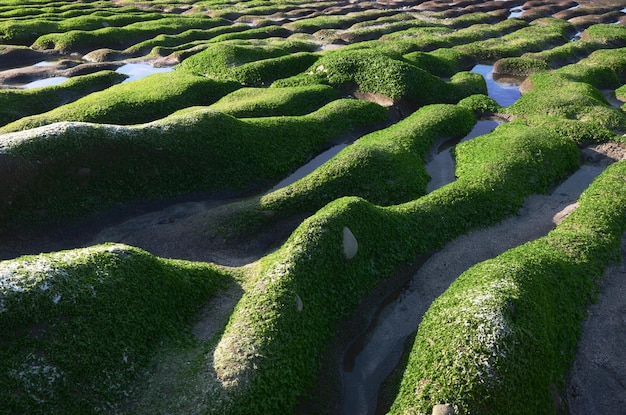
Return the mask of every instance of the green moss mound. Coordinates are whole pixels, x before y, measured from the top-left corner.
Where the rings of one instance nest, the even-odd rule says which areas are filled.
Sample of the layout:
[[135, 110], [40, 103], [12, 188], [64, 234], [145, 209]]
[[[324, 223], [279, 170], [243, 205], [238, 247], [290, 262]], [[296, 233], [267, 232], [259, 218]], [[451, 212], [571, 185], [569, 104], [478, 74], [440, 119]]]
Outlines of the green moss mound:
[[190, 57], [180, 64], [178, 69], [190, 72], [199, 75], [210, 75], [214, 76], [218, 75], [232, 67], [259, 60], [273, 58], [287, 55], [292, 50], [286, 50], [280, 47], [263, 47], [259, 48], [251, 45], [243, 45], [227, 43], [210, 45], [205, 50]]
[[408, 99], [414, 104], [419, 106], [435, 103], [454, 103], [471, 93], [486, 93], [486, 86], [481, 76], [477, 77], [473, 74], [456, 74], [449, 84], [426, 71], [380, 51], [369, 49], [335, 50], [323, 56], [302, 75], [276, 83], [279, 86], [318, 83], [327, 84], [344, 91], [354, 91], [365, 93], [379, 94], [393, 100]]
[[581, 146], [596, 143], [601, 143], [613, 141], [618, 142], [623, 141], [623, 137], [606, 128], [594, 121], [583, 121], [547, 116], [534, 116], [527, 119], [534, 126], [540, 128], [544, 128], [552, 133], [571, 140]]
[[[335, 324], [352, 310], [375, 285], [391, 275], [396, 266], [412, 261], [418, 254], [428, 252], [470, 229], [489, 224], [515, 212], [527, 194], [543, 191], [577, 165], [578, 151], [573, 143], [517, 123], [499, 127], [491, 134], [458, 145], [459, 179], [420, 199], [398, 206], [379, 208], [359, 198], [344, 198], [336, 200], [302, 223], [280, 250], [262, 259], [215, 350], [214, 365], [220, 387], [213, 401], [223, 403], [212, 408], [213, 413], [288, 413], [311, 385], [319, 368], [318, 356], [334, 333]], [[342, 242], [347, 227], [358, 241], [358, 249], [347, 257]]]
[[97, 91], [102, 90], [121, 82], [125, 79], [125, 75], [110, 71], [104, 71], [93, 74], [74, 77], [59, 85], [28, 90], [0, 90], [0, 127], [9, 123], [34, 114], [43, 113]]
[[189, 321], [213, 293], [233, 278], [212, 265], [156, 258], [144, 251], [123, 245], [101, 245], [82, 249], [26, 257], [0, 262], [0, 376], [0, 397], [3, 403], [3, 413], [57, 414], [70, 413], [97, 413], [112, 409], [123, 395], [129, 381], [138, 376], [155, 351], [164, 341], [185, 340], [189, 335]]
[[[31, 220], [36, 211], [46, 212], [47, 218], [82, 215], [117, 203], [149, 198], [162, 198], [193, 191], [243, 190], [270, 180], [278, 180], [304, 161], [313, 152], [333, 138], [356, 128], [378, 124], [386, 119], [388, 111], [374, 103], [352, 100], [336, 100], [308, 115], [289, 117], [268, 117], [242, 120], [203, 108], [187, 109], [156, 122], [130, 127], [82, 123], [62, 123], [0, 136], [0, 148], [6, 153], [4, 167], [9, 169], [5, 174], [15, 178], [15, 183], [2, 194], [2, 216]], [[23, 168], [12, 172], [12, 163]]]
[[535, 73], [545, 71], [549, 69], [547, 62], [541, 59], [526, 57], [511, 57], [509, 58], [503, 58], [498, 60], [494, 65], [494, 73], [514, 76], [525, 77]]
[[498, 257], [474, 266], [459, 277], [442, 296], [433, 303], [420, 325], [399, 394], [390, 413], [429, 413], [435, 403], [447, 403], [453, 405], [459, 413], [506, 414], [552, 414], [562, 410], [554, 398], [554, 392], [562, 389], [567, 371], [573, 359], [586, 308], [595, 295], [605, 266], [619, 257], [620, 239], [626, 227], [626, 202], [625, 193], [626, 164], [619, 163], [607, 169], [582, 195], [578, 209], [546, 237], [506, 252]]
[[304, 115], [317, 109], [333, 100], [339, 98], [337, 93], [333, 88], [323, 85], [308, 86], [288, 88], [241, 88], [225, 96], [208, 108], [239, 118], [275, 116], [282, 115], [288, 116], [295, 115]]
[[568, 22], [552, 18], [546, 18], [534, 21], [532, 25], [520, 29], [500, 37], [473, 42], [466, 45], [457, 46], [454, 48], [477, 58], [479, 61], [493, 61], [507, 57], [519, 56], [526, 52], [538, 52], [544, 49], [564, 44], [569, 41], [568, 33], [572, 32], [573, 28]]
[[426, 28], [414, 28], [396, 32], [382, 36], [381, 40], [388, 43], [389, 41], [401, 43], [410, 48], [406, 53], [417, 51], [427, 52], [435, 50], [439, 48], [456, 48], [458, 46], [501, 36], [511, 33], [529, 25], [526, 22], [514, 19], [509, 19], [504, 21], [493, 24], [477, 24], [456, 30], [446, 26], [441, 26]]
[[[155, 55], [160, 55], [159, 51], [168, 50], [171, 54], [175, 49], [184, 48], [188, 48], [194, 45], [204, 44], [208, 41], [216, 37], [227, 33], [242, 32], [250, 28], [244, 24], [228, 24], [230, 25], [219, 26], [207, 29], [192, 29], [176, 34], [160, 34], [152, 38], [132, 45], [124, 49], [123, 53], [133, 57], [137, 57], [148, 54]], [[168, 54], [162, 54], [163, 57]]]
[[[28, 46], [37, 40], [41, 36], [52, 33], [61, 33], [76, 30], [89, 31], [99, 29], [106, 25], [119, 27], [145, 21], [160, 19], [164, 16], [159, 13], [146, 13], [137, 9], [117, 8], [113, 12], [97, 11], [93, 13], [84, 13], [77, 11], [69, 15], [63, 12], [56, 14], [45, 12], [37, 7], [30, 7], [32, 18], [26, 19], [8, 18], [0, 23], [0, 42]], [[26, 8], [17, 8], [11, 4], [11, 8], [14, 13], [26, 12]]]
[[475, 94], [467, 97], [459, 101], [458, 105], [464, 108], [466, 108], [474, 112], [477, 117], [489, 116], [501, 112], [503, 109], [496, 101], [486, 95], [480, 94]]
[[276, 80], [289, 77], [297, 74], [303, 71], [318, 60], [319, 56], [317, 54], [306, 52], [300, 52], [274, 58], [247, 63], [233, 70], [228, 78], [232, 78], [243, 85], [250, 86], [267, 86]]
[[348, 195], [360, 196], [377, 205], [389, 205], [401, 203], [426, 195], [426, 187], [430, 178], [424, 168], [427, 156], [432, 146], [437, 139], [461, 138], [470, 132], [476, 121], [472, 112], [453, 105], [440, 104], [425, 106], [405, 119], [387, 128], [368, 134], [343, 150], [332, 159], [304, 178], [290, 185], [262, 197], [260, 206], [264, 209], [281, 212], [298, 211], [314, 211], [337, 198]]
[[441, 48], [428, 53], [416, 51], [404, 55], [403, 58], [410, 63], [434, 75], [442, 77], [450, 77], [461, 71], [469, 70], [474, 65], [475, 61], [472, 57], [460, 51], [449, 48]]
[[62, 121], [78, 121], [127, 125], [144, 123], [162, 118], [180, 109], [198, 105], [209, 105], [241, 86], [233, 81], [213, 80], [182, 72], [175, 71], [168, 73], [158, 73], [138, 80], [125, 83], [91, 94], [72, 103], [61, 106], [45, 113], [23, 118], [0, 129], [4, 133], [29, 129]]
[[52, 33], [41, 36], [31, 45], [35, 50], [55, 50], [62, 53], [83, 53], [102, 48], [123, 49], [141, 41], [146, 40], [163, 33], [170, 34], [179, 33], [191, 29], [206, 29], [212, 26], [224, 25], [226, 21], [222, 19], [217, 19], [190, 17], [167, 17], [161, 19], [132, 23], [122, 27], [107, 27], [94, 30], [74, 30], [58, 33]]
[[[565, 67], [562, 71], [552, 73], [538, 73], [532, 76], [527, 80], [532, 86], [532, 90], [523, 94], [519, 100], [506, 109], [508, 113], [521, 116], [541, 115], [573, 120], [593, 122], [605, 128], [613, 130], [626, 130], [626, 118], [622, 112], [617, 109], [610, 107], [601, 93], [589, 83], [577, 80], [571, 75], [574, 68]], [[583, 65], [570, 65], [578, 67]]]

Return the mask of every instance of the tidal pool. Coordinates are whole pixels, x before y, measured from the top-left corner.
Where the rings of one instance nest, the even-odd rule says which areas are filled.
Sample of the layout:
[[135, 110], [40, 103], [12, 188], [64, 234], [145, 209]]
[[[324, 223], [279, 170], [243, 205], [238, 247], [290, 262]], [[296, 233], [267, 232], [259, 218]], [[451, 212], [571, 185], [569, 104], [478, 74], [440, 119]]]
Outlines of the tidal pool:
[[58, 85], [64, 82], [70, 78], [66, 77], [50, 77], [52, 78], [47, 78], [34, 81], [24, 85], [23, 86], [24, 89], [28, 89], [40, 87], [44, 87]]
[[485, 65], [479, 64], [472, 68], [471, 72], [478, 73], [484, 77], [487, 84], [488, 95], [500, 105], [504, 107], [507, 107], [515, 102], [521, 96], [519, 84], [514, 83], [509, 80], [505, 81], [494, 78], [493, 69], [493, 65]]
[[427, 186], [427, 192], [429, 193], [455, 180], [455, 163], [451, 151], [454, 146], [460, 142], [469, 140], [493, 131], [496, 127], [505, 121], [497, 119], [487, 119], [485, 120], [479, 120], [469, 134], [460, 140], [449, 140], [440, 145], [435, 151], [433, 157], [425, 166], [427, 172], [431, 178]]
[[127, 63], [116, 70], [116, 72], [124, 74], [130, 76], [122, 82], [127, 82], [143, 78], [154, 73], [169, 72], [173, 70], [173, 67], [155, 67], [149, 64], [145, 63]]
[[510, 8], [510, 13], [508, 17], [509, 19], [513, 18], [517, 18], [521, 16], [524, 12], [525, 11], [521, 8], [519, 7], [515, 7], [511, 9]]

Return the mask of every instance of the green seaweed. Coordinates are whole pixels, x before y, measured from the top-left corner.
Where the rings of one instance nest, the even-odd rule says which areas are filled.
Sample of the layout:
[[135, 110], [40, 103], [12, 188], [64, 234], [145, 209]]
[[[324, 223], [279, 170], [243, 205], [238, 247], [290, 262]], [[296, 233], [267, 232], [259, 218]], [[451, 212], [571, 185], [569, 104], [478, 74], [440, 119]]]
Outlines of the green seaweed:
[[620, 163], [608, 168], [580, 197], [580, 206], [560, 225], [547, 236], [506, 252], [494, 259], [478, 264], [465, 272], [433, 303], [420, 324], [398, 396], [390, 413], [428, 413], [437, 402], [450, 404], [460, 413], [500, 414], [552, 414], [564, 410], [554, 398], [554, 393], [564, 387], [565, 377], [573, 360], [587, 307], [598, 291], [598, 283], [606, 266], [618, 258], [621, 237], [626, 227], [626, 203], [624, 181], [626, 177], [626, 164]]
[[0, 263], [1, 282], [0, 288], [0, 383], [4, 386], [0, 391], [3, 413], [55, 414], [68, 413], [95, 413], [111, 409], [121, 400], [130, 381], [136, 379], [164, 341], [188, 341], [190, 320], [217, 289], [232, 281], [232, 277], [215, 266], [202, 263], [157, 258], [142, 250], [122, 245], [110, 244], [34, 256], [27, 256]]
[[[457, 149], [458, 180], [426, 196], [406, 204], [384, 208], [377, 207], [360, 198], [337, 199], [303, 222], [279, 251], [259, 261], [257, 275], [250, 280], [213, 354], [214, 366], [219, 382], [214, 390], [213, 401], [219, 404], [211, 408], [210, 413], [288, 413], [311, 385], [319, 368], [319, 355], [334, 334], [335, 324], [350, 312], [375, 285], [391, 275], [395, 267], [441, 246], [447, 241], [473, 228], [487, 225], [515, 212], [527, 194], [544, 191], [567, 172], [577, 166], [578, 151], [573, 143], [519, 123], [514, 123], [497, 128], [494, 133], [464, 143]], [[345, 226], [357, 238], [358, 249], [354, 257], [346, 258], [341, 244]], [[302, 308], [298, 307], [296, 297], [301, 300]]]
[[[8, 218], [15, 220], [36, 220], [36, 212], [46, 212], [44, 219], [83, 215], [120, 203], [143, 199], [165, 198], [196, 191], [244, 190], [284, 176], [331, 139], [356, 128], [374, 125], [386, 119], [387, 111], [375, 103], [352, 100], [336, 100], [306, 116], [250, 118], [242, 120], [204, 108], [185, 109], [157, 122], [127, 127], [123, 126], [81, 123], [60, 123], [0, 136], [0, 146], [8, 157], [28, 172], [36, 165], [35, 172], [17, 175], [14, 184], [2, 193], [2, 223], [6, 224]], [[5, 158], [3, 175], [13, 175], [10, 160]]]
[[152, 121], [166, 116], [180, 109], [197, 105], [210, 105], [228, 93], [238, 88], [239, 84], [229, 81], [212, 80], [180, 71], [167, 73], [157, 73], [141, 79], [117, 85], [102, 91], [91, 94], [71, 103], [56, 108], [48, 112], [23, 118], [0, 129], [3, 133], [23, 130], [62, 121], [77, 121], [119, 124], [135, 124]]
[[304, 115], [317, 109], [333, 100], [339, 98], [337, 93], [332, 87], [321, 85], [287, 88], [241, 88], [225, 96], [208, 108], [239, 118], [262, 117], [284, 115], [282, 116]]

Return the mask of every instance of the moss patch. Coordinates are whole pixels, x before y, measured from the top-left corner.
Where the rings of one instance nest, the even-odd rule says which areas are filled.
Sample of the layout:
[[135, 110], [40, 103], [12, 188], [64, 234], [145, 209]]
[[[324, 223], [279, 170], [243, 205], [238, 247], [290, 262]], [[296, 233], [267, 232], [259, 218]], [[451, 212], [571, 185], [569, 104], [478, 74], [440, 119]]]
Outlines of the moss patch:
[[74, 77], [59, 85], [28, 90], [0, 90], [0, 126], [34, 114], [43, 113], [92, 93], [109, 87], [123, 81], [127, 76], [111, 71], [103, 71], [94, 74]]
[[232, 278], [216, 267], [200, 263], [160, 259], [136, 248], [120, 245], [102, 245], [83, 249], [26, 257], [0, 262], [0, 354], [4, 357], [0, 363], [0, 382], [4, 386], [0, 392], [4, 409], [10, 413], [94, 413], [113, 408], [123, 395], [129, 381], [137, 377], [162, 342], [174, 340], [181, 341], [189, 338], [188, 321], [214, 292]]
[[45, 113], [24, 118], [3, 127], [0, 132], [18, 131], [63, 121], [78, 121], [117, 124], [138, 124], [162, 118], [180, 109], [198, 105], [210, 105], [228, 93], [238, 88], [240, 84], [230, 81], [212, 80], [182, 72], [175, 71], [167, 73], [159, 73], [134, 81], [121, 84], [87, 96], [69, 104], [61, 106]]
[[435, 403], [450, 403], [461, 413], [553, 414], [563, 409], [554, 400], [553, 391], [562, 389], [567, 371], [573, 359], [586, 308], [595, 295], [605, 266], [618, 257], [621, 236], [626, 228], [626, 203], [624, 183], [626, 164], [620, 163], [611, 167], [582, 194], [579, 208], [548, 236], [509, 251], [496, 258], [474, 266], [459, 277], [442, 296], [433, 303], [420, 325], [400, 391], [391, 413], [430, 412]]
[[377, 124], [386, 119], [388, 111], [376, 104], [353, 100], [337, 100], [306, 116], [273, 117], [239, 120], [233, 117], [203, 108], [187, 109], [157, 122], [129, 127], [81, 123], [62, 123], [1, 136], [1, 144], [8, 157], [25, 166], [36, 166], [33, 175], [25, 177], [17, 173], [16, 185], [3, 195], [2, 216], [34, 219], [35, 212], [45, 213], [45, 219], [83, 214], [117, 203], [147, 198], [163, 198], [187, 192], [246, 189], [281, 177], [301, 163], [314, 151], [334, 137], [358, 127]]

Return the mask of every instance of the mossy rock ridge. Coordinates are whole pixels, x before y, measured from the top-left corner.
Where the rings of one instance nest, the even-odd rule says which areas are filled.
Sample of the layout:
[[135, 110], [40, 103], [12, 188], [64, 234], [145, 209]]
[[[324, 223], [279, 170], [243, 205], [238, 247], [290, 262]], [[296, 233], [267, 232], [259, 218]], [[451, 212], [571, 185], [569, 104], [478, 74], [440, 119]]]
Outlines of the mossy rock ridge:
[[337, 91], [327, 85], [310, 85], [312, 86], [277, 88], [241, 88], [225, 96], [215, 103], [209, 106], [209, 108], [238, 118], [304, 115], [314, 111], [334, 100], [339, 98]]
[[142, 250], [123, 245], [107, 244], [80, 249], [24, 257], [0, 262], [0, 357], [0, 395], [3, 414], [35, 414], [100, 413], [114, 408], [124, 395], [130, 381], [136, 379], [164, 341], [187, 341], [189, 334], [186, 330], [188, 322], [217, 289], [232, 281], [232, 277], [218, 268], [207, 264], [157, 258]]
[[91, 93], [102, 90], [119, 83], [126, 79], [126, 75], [121, 74], [111, 71], [101, 71], [93, 74], [74, 77], [59, 85], [28, 90], [0, 90], [0, 127], [25, 117], [53, 110], [57, 107], [67, 104]]
[[464, 273], [433, 303], [420, 324], [398, 396], [390, 413], [429, 413], [435, 403], [451, 404], [459, 414], [555, 414], [563, 410], [554, 396], [564, 389], [565, 376], [573, 360], [588, 305], [597, 294], [599, 281], [606, 266], [619, 258], [621, 237], [626, 227], [626, 163], [620, 162], [608, 168], [579, 198], [580, 206], [553, 231], [543, 238], [526, 244], [473, 267]]
[[393, 101], [407, 100], [414, 107], [437, 103], [455, 103], [466, 96], [479, 93], [486, 93], [486, 86], [482, 77], [467, 73], [458, 73], [447, 83], [426, 71], [383, 52], [372, 49], [338, 50], [324, 55], [312, 66], [302, 74], [276, 82], [277, 86], [309, 85], [314, 83], [329, 84], [344, 93], [360, 93], [377, 94]]
[[226, 25], [227, 21], [223, 19], [168, 17], [151, 21], [134, 23], [121, 27], [107, 27], [94, 30], [72, 30], [60, 33], [51, 33], [40, 36], [31, 46], [34, 50], [55, 50], [62, 53], [79, 53], [84, 54], [94, 50], [104, 48], [123, 49], [141, 41], [147, 40], [161, 34], [174, 34], [183, 32], [190, 29], [206, 29], [212, 26]]
[[[347, 315], [374, 286], [392, 275], [395, 267], [407, 263], [469, 230], [495, 222], [515, 212], [527, 194], [544, 191], [563, 175], [577, 166], [578, 151], [572, 142], [514, 122], [484, 137], [461, 144], [458, 149], [459, 179], [426, 196], [405, 204], [385, 208], [377, 207], [360, 198], [342, 198], [331, 203], [302, 223], [282, 248], [259, 262], [256, 274], [250, 282], [212, 356], [220, 384], [218, 396], [232, 403], [212, 409], [216, 414], [288, 413], [311, 385], [319, 368], [319, 355], [333, 335], [335, 326], [342, 317]], [[352, 259], [345, 259], [343, 248], [343, 227], [348, 227], [358, 242], [358, 251]], [[302, 308], [297, 307], [296, 294], [302, 303]]]
[[387, 110], [374, 103], [352, 100], [337, 100], [308, 115], [289, 117], [267, 117], [242, 120], [204, 108], [187, 109], [156, 122], [128, 127], [116, 125], [79, 123], [59, 123], [15, 133], [0, 135], [0, 145], [7, 162], [2, 164], [8, 177], [14, 177], [3, 195], [2, 214], [5, 225], [7, 218], [36, 221], [38, 212], [45, 219], [88, 214], [104, 207], [140, 199], [167, 198], [187, 192], [248, 189], [282, 177], [306, 160], [309, 155], [333, 138], [356, 128], [375, 125], [387, 119]]
[[429, 177], [424, 167], [429, 151], [436, 140], [461, 138], [470, 132], [476, 120], [472, 112], [454, 105], [444, 104], [436, 104], [423, 107], [405, 119], [385, 129], [368, 134], [341, 151], [333, 158], [305, 177], [290, 185], [261, 197], [261, 209], [284, 213], [296, 211], [315, 211], [336, 198], [349, 195], [358, 196], [378, 205], [391, 205], [406, 202], [425, 195]]
[[75, 121], [127, 125], [145, 123], [165, 117], [180, 109], [195, 106], [212, 104], [225, 95], [239, 88], [239, 84], [232, 81], [213, 80], [183, 72], [156, 73], [138, 80], [117, 85], [81, 98], [76, 101], [53, 109], [47, 112], [22, 118], [1, 128], [0, 133], [15, 132], [63, 121]]

